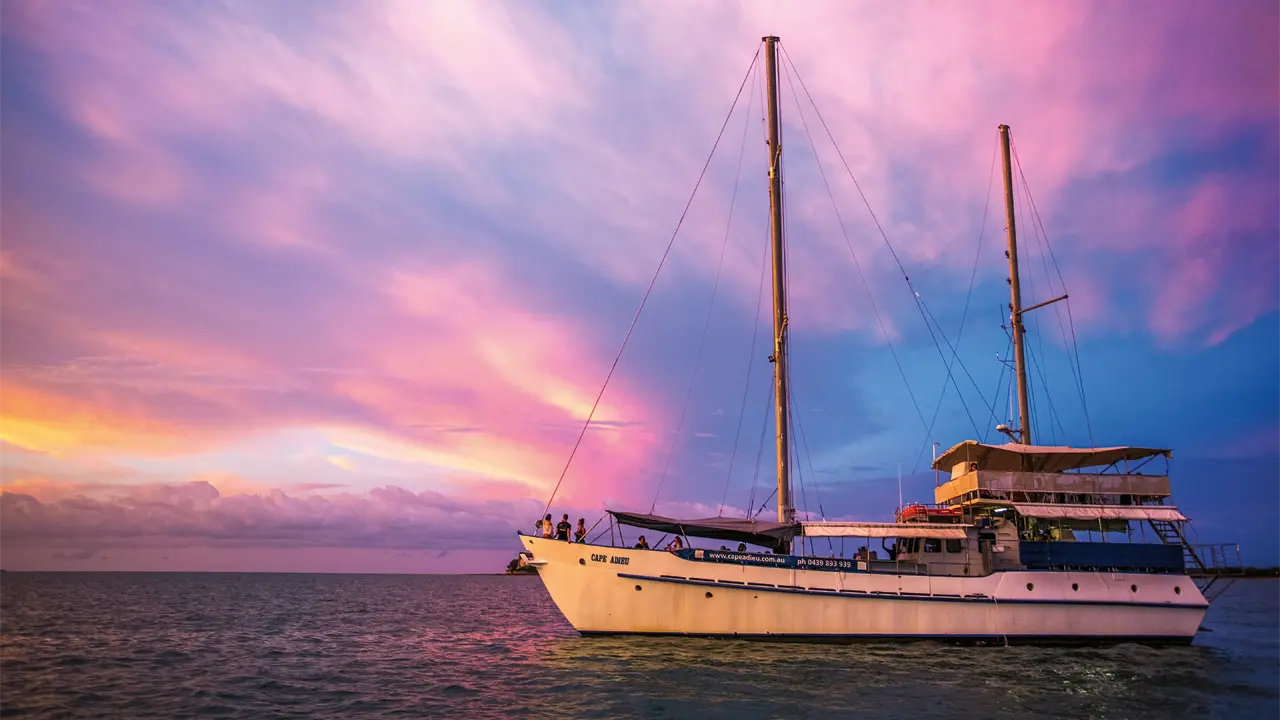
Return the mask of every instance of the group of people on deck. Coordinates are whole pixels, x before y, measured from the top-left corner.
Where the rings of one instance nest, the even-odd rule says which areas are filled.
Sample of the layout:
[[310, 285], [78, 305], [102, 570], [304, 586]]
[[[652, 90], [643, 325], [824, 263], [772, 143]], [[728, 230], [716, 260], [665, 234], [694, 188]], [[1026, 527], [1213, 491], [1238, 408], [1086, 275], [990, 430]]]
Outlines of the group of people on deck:
[[[674, 552], [684, 548], [683, 540], [678, 534], [666, 548], [666, 550]], [[650, 550], [651, 549], [644, 535], [640, 535], [634, 549]]]
[[562, 514], [562, 520], [557, 524], [553, 524], [552, 515], [548, 514], [536, 524], [543, 538], [560, 540], [570, 542], [570, 531], [574, 532], [572, 542], [579, 543], [585, 543], [588, 530], [585, 525], [585, 518], [578, 518], [576, 529], [570, 524], [568, 514]]
[[[584, 517], [578, 519], [576, 529], [569, 521], [568, 513], [562, 515], [561, 522], [553, 524], [553, 516], [548, 514], [536, 523], [537, 528], [543, 538], [570, 542], [570, 532], [572, 531], [574, 543], [586, 543], [587, 530]], [[677, 534], [665, 549], [673, 552], [685, 548], [682, 537]], [[634, 549], [650, 550], [651, 549], [644, 535], [640, 535]], [[745, 543], [739, 543], [737, 552], [746, 552], [746, 547]], [[728, 547], [721, 545], [721, 551], [727, 551]]]

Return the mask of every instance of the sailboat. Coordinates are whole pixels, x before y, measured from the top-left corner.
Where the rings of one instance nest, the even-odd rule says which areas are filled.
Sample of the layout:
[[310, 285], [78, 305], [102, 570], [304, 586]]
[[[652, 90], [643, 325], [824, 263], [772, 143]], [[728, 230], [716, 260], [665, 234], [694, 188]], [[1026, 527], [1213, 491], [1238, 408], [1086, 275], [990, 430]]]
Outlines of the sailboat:
[[[611, 524], [739, 544], [737, 550], [684, 547], [672, 550], [578, 543], [521, 535], [521, 541], [552, 599], [572, 626], [584, 635], [629, 634], [824, 641], [899, 639], [1012, 642], [1103, 642], [1190, 643], [1196, 635], [1209, 604], [1206, 594], [1214, 581], [1239, 566], [1238, 545], [1232, 562], [1224, 547], [1191, 546], [1186, 539], [1187, 519], [1173, 503], [1167, 468], [1170, 449], [1120, 446], [1084, 448], [1034, 445], [1028, 403], [1023, 314], [1049, 303], [1023, 308], [1021, 303], [1008, 126], [999, 126], [1006, 203], [1012, 328], [1020, 427], [997, 427], [1011, 440], [1002, 445], [965, 440], [937, 456], [932, 467], [947, 478], [936, 487], [933, 502], [901, 506], [892, 522], [798, 521], [791, 492], [788, 374], [778, 84], [778, 37], [763, 37], [767, 98], [773, 298], [773, 392], [776, 415], [777, 518], [675, 518], [609, 509]], [[879, 542], [886, 556], [864, 547], [851, 558], [805, 555], [805, 538], [855, 537]], [[1140, 526], [1160, 542], [1120, 542], [1112, 538]], [[1164, 473], [1139, 470], [1156, 457], [1166, 459]], [[747, 544], [767, 549], [761, 553], [744, 551]]]

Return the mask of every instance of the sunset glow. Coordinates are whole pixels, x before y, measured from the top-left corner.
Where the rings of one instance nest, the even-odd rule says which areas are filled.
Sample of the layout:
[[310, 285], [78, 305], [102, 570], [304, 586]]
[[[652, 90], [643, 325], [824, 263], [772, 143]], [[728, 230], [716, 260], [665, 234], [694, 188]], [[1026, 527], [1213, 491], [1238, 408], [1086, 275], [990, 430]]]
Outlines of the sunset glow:
[[[0, 441], [0, 528], [5, 569], [287, 569], [498, 572], [555, 488], [762, 34], [778, 34], [915, 287], [952, 343], [977, 269], [959, 355], [982, 395], [956, 370], [963, 406], [894, 259], [814, 115], [804, 115], [852, 242], [846, 246], [788, 85], [785, 94], [794, 402], [802, 427], [807, 511], [832, 518], [891, 519], [901, 465], [909, 492], [931, 500], [928, 444], [951, 445], [1005, 421], [1002, 312], [1009, 299], [1000, 178], [988, 194], [998, 123], [1012, 126], [1020, 166], [1051, 245], [1045, 246], [1030, 206], [1019, 220], [1032, 303], [1068, 291], [1088, 410], [1077, 394], [1064, 306], [1030, 319], [1043, 442], [1172, 447], [1177, 491], [1205, 541], [1241, 541], [1248, 563], [1280, 563], [1280, 544], [1261, 514], [1280, 500], [1280, 13], [1275, 2], [933, 2], [695, 3], [673, 15], [668, 3], [326, 2], [307, 5], [7, 1], [0, 6]], [[768, 296], [746, 385], [769, 209], [758, 101], [748, 88], [551, 509], [594, 522], [606, 507], [712, 514], [761, 506], [771, 486]], [[944, 393], [938, 421], [928, 438], [886, 343], [887, 334], [926, 418]], [[705, 347], [680, 423], [716, 275], [720, 276]], [[850, 259], [851, 248], [866, 274], [881, 327]]]

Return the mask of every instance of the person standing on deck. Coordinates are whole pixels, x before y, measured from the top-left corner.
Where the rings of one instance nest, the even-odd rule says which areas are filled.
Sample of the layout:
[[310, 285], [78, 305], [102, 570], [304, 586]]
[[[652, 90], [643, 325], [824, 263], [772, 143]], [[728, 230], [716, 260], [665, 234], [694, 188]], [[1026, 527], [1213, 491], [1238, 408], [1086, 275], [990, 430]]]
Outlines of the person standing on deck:
[[574, 543], [586, 543], [586, 538], [587, 530], [585, 526], [585, 518], [580, 518], [574, 532]]
[[553, 534], [553, 529], [552, 516], [548, 513], [540, 523], [541, 534], [544, 539], [550, 539]]
[[555, 539], [569, 542], [570, 538], [569, 536], [572, 526], [568, 519], [568, 515], [564, 514], [560, 523], [557, 523]]

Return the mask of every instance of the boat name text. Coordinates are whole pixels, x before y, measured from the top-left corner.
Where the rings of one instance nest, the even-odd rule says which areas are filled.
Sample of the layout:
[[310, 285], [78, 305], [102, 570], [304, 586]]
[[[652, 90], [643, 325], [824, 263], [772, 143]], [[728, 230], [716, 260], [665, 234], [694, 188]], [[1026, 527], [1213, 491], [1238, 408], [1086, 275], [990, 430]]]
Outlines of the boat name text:
[[611, 556], [604, 554], [592, 554], [590, 559], [594, 562], [600, 562], [613, 564], [628, 565], [629, 563], [629, 558], [621, 556]]

